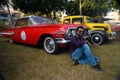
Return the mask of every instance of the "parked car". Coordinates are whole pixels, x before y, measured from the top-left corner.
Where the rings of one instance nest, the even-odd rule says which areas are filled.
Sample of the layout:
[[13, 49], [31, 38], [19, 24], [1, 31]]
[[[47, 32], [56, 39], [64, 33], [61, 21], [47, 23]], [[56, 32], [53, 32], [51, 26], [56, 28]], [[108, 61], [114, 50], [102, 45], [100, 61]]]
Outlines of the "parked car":
[[[36, 45], [44, 47], [44, 49], [47, 53], [52, 54], [56, 53], [58, 52], [60, 47], [66, 47], [68, 43], [69, 44], [71, 36], [75, 35], [75, 30], [77, 26], [80, 26], [80, 24], [58, 24], [52, 23], [49, 19], [37, 16], [26, 16], [28, 17], [21, 18], [17, 20], [15, 26], [11, 28], [5, 29], [1, 32], [0, 33], [1, 35], [2, 33], [3, 37], [8, 38], [10, 43], [17, 42], [25, 44]], [[84, 37], [88, 37], [87, 33], [86, 31]], [[85, 30], [88, 31], [87, 27]], [[83, 24], [82, 26], [84, 26]]]
[[114, 32], [116, 32], [116, 39], [120, 41], [120, 22], [114, 22], [110, 23], [111, 27]]
[[112, 30], [116, 32], [116, 31], [120, 31], [120, 22], [111, 22], [110, 24], [112, 28]]
[[73, 15], [75, 16], [67, 16], [64, 18], [63, 19], [61, 22], [61, 23], [68, 24], [68, 23], [73, 24], [83, 24], [88, 28], [91, 30], [91, 35], [89, 40], [92, 44], [99, 45], [104, 43], [108, 41], [110, 37], [111, 38], [113, 36], [113, 32], [111, 30], [110, 24], [101, 22], [102, 21], [98, 21], [97, 19], [87, 16]]

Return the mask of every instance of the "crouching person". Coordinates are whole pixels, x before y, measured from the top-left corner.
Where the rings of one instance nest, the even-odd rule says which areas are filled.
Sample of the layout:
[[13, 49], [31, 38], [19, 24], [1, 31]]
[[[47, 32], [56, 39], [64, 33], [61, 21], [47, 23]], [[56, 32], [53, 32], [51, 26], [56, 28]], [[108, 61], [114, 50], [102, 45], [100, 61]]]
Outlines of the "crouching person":
[[104, 70], [100, 67], [99, 63], [99, 59], [93, 55], [93, 54], [88, 44], [87, 44], [82, 36], [84, 32], [84, 27], [80, 26], [78, 27], [77, 27], [76, 31], [76, 35], [71, 38], [70, 47], [71, 45], [70, 49], [71, 57], [73, 61], [73, 65], [82, 64], [87, 64], [92, 65], [90, 66], [98, 71], [102, 71]]

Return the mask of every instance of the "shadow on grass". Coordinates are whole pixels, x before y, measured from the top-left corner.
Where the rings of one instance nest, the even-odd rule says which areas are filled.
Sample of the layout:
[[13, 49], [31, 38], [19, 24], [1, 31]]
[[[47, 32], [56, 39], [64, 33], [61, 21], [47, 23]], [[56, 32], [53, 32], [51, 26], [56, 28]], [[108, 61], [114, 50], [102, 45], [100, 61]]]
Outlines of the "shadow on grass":
[[[44, 46], [37, 46], [39, 45], [35, 46], [35, 45], [24, 44], [16, 42], [12, 43], [15, 44], [20, 45], [32, 48], [41, 49], [39, 50], [44, 50], [45, 51], [43, 47]], [[58, 50], [59, 51], [55, 54], [52, 55], [57, 55], [61, 54], [65, 52], [69, 52], [70, 46], [68, 44], [67, 47], [59, 47]], [[48, 54], [47, 51], [46, 54]]]
[[5, 79], [2, 73], [0, 73], [0, 80], [5, 80]]
[[120, 74], [118, 75], [116, 80], [120, 80]]

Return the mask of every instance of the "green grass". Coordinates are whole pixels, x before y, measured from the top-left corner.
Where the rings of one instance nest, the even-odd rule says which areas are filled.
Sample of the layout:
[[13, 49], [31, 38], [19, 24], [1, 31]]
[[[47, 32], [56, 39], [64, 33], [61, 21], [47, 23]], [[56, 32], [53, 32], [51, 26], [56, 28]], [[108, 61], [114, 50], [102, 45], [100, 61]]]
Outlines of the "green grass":
[[93, 45], [90, 46], [94, 54], [95, 55], [99, 57], [101, 62], [100, 63], [102, 67], [103, 67], [105, 71], [101, 72], [96, 71], [93, 69], [88, 65], [83, 65], [71, 66], [72, 62], [69, 55], [69, 51], [64, 51], [57, 55], [54, 55], [46, 54], [43, 49], [37, 48], [33, 46], [24, 45], [20, 44], [9, 44], [7, 41], [7, 39], [1, 38], [0, 39], [0, 70], [3, 74], [6, 80], [116, 80], [116, 78], [120, 73], [120, 42], [114, 41], [110, 41], [109, 43], [102, 45], [99, 46]]

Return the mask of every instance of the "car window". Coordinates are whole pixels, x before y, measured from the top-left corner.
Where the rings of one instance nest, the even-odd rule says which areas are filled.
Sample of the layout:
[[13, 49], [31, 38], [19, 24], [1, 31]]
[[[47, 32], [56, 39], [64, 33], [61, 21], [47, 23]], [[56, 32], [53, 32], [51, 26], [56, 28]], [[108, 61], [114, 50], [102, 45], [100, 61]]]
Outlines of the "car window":
[[65, 24], [69, 24], [70, 23], [70, 19], [65, 19], [63, 23]]
[[44, 24], [48, 24], [53, 22], [49, 20], [49, 19], [41, 17], [35, 16], [34, 16], [32, 17], [31, 18], [33, 22], [33, 24], [38, 24], [39, 23]]
[[96, 23], [100, 22], [100, 20], [88, 17], [87, 19], [86, 17], [86, 22], [91, 23]]
[[72, 23], [74, 24], [78, 24], [83, 23], [83, 17], [81, 18], [73, 18]]
[[23, 26], [28, 26], [28, 18], [23, 18], [25, 19], [20, 19], [16, 22], [16, 26], [22, 27]]

